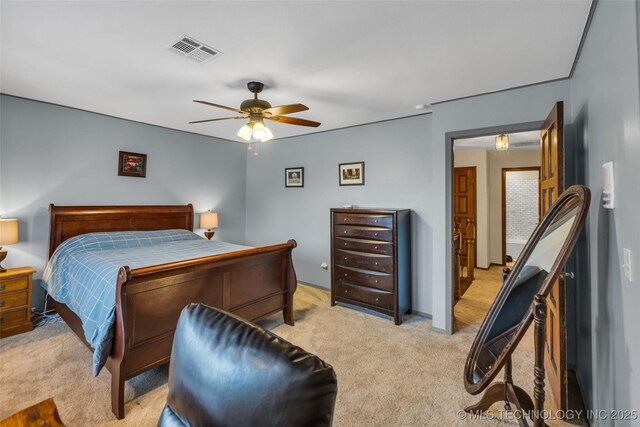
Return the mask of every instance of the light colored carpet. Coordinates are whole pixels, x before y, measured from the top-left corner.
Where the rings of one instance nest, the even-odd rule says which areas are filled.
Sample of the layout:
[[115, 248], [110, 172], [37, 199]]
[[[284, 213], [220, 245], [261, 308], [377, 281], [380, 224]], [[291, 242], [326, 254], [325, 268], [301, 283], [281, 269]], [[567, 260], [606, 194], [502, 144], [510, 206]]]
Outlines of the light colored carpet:
[[[459, 330], [453, 337], [430, 331], [430, 320], [417, 316], [408, 316], [400, 327], [387, 318], [344, 306], [330, 307], [328, 292], [301, 285], [295, 296], [295, 327], [283, 324], [281, 314], [259, 322], [290, 341], [319, 356], [335, 367], [339, 388], [334, 421], [334, 426], [423, 426], [476, 425], [478, 420], [459, 420], [457, 414], [460, 409], [476, 401], [478, 397], [466, 394], [462, 380], [463, 366], [478, 323], [473, 326], [473, 318], [482, 319], [483, 303], [474, 303], [474, 294], [481, 291], [482, 280], [477, 280], [456, 307], [456, 312], [465, 313], [467, 324], [459, 322]], [[110, 411], [110, 375], [105, 369], [96, 379], [91, 376], [91, 354], [64, 323], [52, 323], [28, 333], [0, 340], [0, 419], [49, 397], [54, 397], [63, 421], [69, 426], [155, 426], [167, 394], [167, 367], [160, 367], [128, 381], [126, 387], [126, 418], [118, 422]], [[514, 355], [514, 381], [529, 390], [532, 383], [532, 360], [531, 341], [525, 338], [524, 344]], [[482, 420], [481, 425], [506, 424], [493, 420]]]

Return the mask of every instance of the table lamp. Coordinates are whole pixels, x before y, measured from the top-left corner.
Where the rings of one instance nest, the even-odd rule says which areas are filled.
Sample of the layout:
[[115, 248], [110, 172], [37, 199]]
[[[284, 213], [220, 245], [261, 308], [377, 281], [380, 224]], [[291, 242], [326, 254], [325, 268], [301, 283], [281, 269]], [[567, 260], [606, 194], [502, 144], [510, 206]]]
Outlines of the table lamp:
[[0, 218], [0, 273], [7, 270], [1, 266], [1, 262], [5, 259], [7, 255], [7, 251], [2, 250], [2, 245], [6, 245], [18, 243], [18, 219], [4, 219]]
[[204, 232], [204, 234], [209, 240], [213, 237], [215, 233], [212, 229], [218, 227], [218, 212], [211, 212], [210, 210], [200, 214], [200, 228], [207, 228], [207, 231]]

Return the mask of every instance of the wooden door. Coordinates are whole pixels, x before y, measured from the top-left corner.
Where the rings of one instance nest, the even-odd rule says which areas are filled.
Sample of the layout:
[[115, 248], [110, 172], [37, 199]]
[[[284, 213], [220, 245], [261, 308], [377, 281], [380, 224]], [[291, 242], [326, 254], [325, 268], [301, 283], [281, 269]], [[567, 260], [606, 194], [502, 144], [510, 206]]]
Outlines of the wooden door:
[[[567, 374], [565, 292], [564, 274], [562, 275], [554, 285], [547, 299], [548, 310], [546, 323], [547, 331], [545, 355], [545, 369], [557, 408], [564, 411], [567, 407]], [[563, 101], [556, 104], [541, 128], [541, 143], [540, 198], [540, 211], [542, 217], [549, 211], [552, 204], [564, 190], [563, 151]]]
[[467, 263], [467, 245], [463, 243], [466, 241], [466, 228], [468, 220], [472, 220], [476, 224], [476, 167], [459, 167], [454, 169], [454, 224], [460, 224], [461, 231], [463, 238], [463, 242], [461, 249], [462, 254], [461, 263], [464, 267]]

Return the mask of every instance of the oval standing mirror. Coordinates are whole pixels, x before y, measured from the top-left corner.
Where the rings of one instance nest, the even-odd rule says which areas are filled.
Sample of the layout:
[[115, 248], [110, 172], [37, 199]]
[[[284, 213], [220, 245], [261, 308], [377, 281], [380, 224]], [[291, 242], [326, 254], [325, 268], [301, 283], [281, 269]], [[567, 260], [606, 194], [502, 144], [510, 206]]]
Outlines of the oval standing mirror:
[[[546, 308], [544, 302], [574, 247], [584, 223], [588, 210], [590, 198], [590, 190], [583, 186], [572, 186], [558, 198], [548, 213], [540, 222], [529, 239], [519, 258], [510, 272], [483, 322], [473, 343], [465, 365], [464, 376], [465, 387], [468, 392], [475, 395], [485, 390], [498, 373], [505, 366], [505, 382], [495, 384], [505, 390], [501, 397], [508, 396], [508, 385], [511, 380], [510, 356], [526, 332], [534, 317], [535, 306], [534, 300], [539, 301], [545, 312], [538, 315], [546, 318]], [[526, 409], [533, 409], [531, 400], [525, 391], [511, 384], [514, 400], [518, 401]], [[481, 404], [466, 409], [468, 410], [484, 410]]]

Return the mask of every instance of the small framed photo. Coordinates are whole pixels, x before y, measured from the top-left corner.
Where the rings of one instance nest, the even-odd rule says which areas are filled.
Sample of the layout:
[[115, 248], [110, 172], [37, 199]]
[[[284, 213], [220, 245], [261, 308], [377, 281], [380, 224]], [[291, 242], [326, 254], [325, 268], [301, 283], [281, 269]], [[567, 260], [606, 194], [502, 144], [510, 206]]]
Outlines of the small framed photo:
[[120, 151], [119, 153], [118, 176], [141, 177], [146, 177], [146, 171], [147, 155], [145, 154], [136, 153]]
[[356, 162], [354, 163], [343, 163], [339, 164], [339, 182], [340, 186], [357, 185], [365, 185], [365, 162]]
[[285, 168], [285, 187], [304, 187], [304, 167], [298, 167], [294, 168]]

